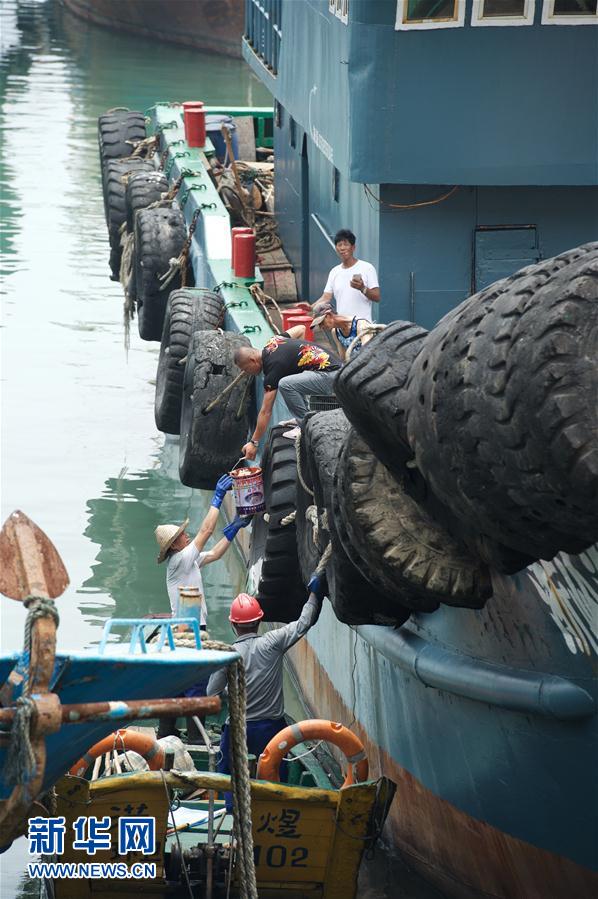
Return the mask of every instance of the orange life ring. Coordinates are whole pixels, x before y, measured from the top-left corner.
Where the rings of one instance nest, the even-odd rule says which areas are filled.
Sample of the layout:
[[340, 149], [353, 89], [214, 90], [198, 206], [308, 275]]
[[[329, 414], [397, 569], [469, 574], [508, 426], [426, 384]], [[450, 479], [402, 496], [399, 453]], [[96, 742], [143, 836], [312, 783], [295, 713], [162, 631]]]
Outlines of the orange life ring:
[[155, 738], [145, 733], [126, 729], [122, 729], [111, 734], [90, 748], [81, 759], [74, 764], [69, 770], [69, 775], [83, 776], [90, 763], [102, 755], [115, 749], [120, 750], [131, 750], [136, 752], [144, 758], [148, 764], [150, 770], [158, 770], [164, 767], [165, 757], [164, 751]]
[[288, 750], [307, 740], [324, 740], [333, 744], [342, 750], [349, 764], [348, 770], [342, 786], [345, 787], [368, 779], [369, 765], [363, 744], [355, 734], [339, 723], [318, 719], [309, 719], [286, 727], [271, 739], [260, 756], [257, 771], [257, 778], [276, 782], [280, 782], [280, 765]]

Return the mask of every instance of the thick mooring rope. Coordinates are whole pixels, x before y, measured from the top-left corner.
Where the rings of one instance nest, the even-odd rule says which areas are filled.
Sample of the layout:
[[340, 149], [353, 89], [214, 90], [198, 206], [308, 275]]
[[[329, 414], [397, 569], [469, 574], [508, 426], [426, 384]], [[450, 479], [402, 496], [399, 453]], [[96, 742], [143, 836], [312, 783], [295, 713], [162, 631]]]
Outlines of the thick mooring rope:
[[301, 464], [301, 451], [300, 453], [302, 432], [300, 431], [295, 438], [295, 442], [297, 465], [297, 473], [299, 481], [304, 490], [313, 498], [314, 496], [314, 491], [309, 488], [303, 475]]
[[16, 711], [11, 728], [9, 745], [3, 773], [6, 783], [10, 785], [23, 784], [31, 780], [35, 773], [35, 756], [30, 737], [32, 720], [36, 714], [36, 704], [30, 697], [29, 669], [28, 665], [31, 654], [31, 642], [33, 625], [37, 619], [51, 617], [58, 627], [59, 617], [54, 601], [46, 597], [30, 596], [23, 601], [23, 605], [28, 609], [28, 615], [25, 623], [23, 652], [27, 665], [22, 684], [22, 695], [16, 701]]
[[[232, 752], [231, 767], [231, 776], [234, 805], [234, 830], [237, 843], [237, 855], [239, 870], [239, 887], [241, 899], [258, 899], [257, 885], [253, 847], [250, 780], [247, 761], [248, 757], [246, 730], [246, 684], [244, 662], [239, 660], [227, 668], [227, 678], [228, 700], [230, 715], [230, 728]], [[202, 641], [202, 648], [231, 652], [235, 647], [219, 641]]]

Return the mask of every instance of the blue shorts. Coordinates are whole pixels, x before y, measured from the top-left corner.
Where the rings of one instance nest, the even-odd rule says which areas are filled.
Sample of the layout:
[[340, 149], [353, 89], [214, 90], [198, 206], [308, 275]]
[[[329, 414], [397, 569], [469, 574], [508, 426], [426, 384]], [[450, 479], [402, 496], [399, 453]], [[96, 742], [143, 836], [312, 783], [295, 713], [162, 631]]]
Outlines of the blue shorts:
[[[275, 735], [288, 726], [284, 718], [277, 719], [265, 719], [247, 722], [247, 743], [248, 753], [258, 758], [266, 746]], [[230, 730], [229, 725], [225, 723], [222, 733], [220, 745], [222, 756], [217, 767], [218, 772], [224, 774], [231, 774], [230, 757]], [[281, 762], [280, 774], [281, 782], [286, 782], [288, 773], [288, 762]], [[226, 808], [230, 812], [232, 808], [232, 793], [225, 793]]]

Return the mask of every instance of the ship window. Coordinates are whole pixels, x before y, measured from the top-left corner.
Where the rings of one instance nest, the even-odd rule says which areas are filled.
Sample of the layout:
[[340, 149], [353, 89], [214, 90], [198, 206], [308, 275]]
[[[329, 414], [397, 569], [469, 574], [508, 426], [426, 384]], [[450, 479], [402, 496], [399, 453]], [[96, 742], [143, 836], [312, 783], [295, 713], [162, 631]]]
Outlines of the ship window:
[[401, 30], [458, 27], [464, 25], [465, 7], [465, 0], [397, 0], [397, 14], [395, 28]]
[[333, 166], [332, 177], [332, 194], [334, 202], [339, 202], [340, 178], [340, 173], [338, 169]]
[[329, 12], [341, 20], [344, 24], [348, 24], [348, 12], [349, 0], [329, 0]]
[[296, 148], [297, 141], [296, 128], [296, 123], [293, 117], [289, 117], [289, 126], [290, 140], [290, 144], [292, 148]]
[[598, 0], [544, 0], [542, 12], [542, 24], [565, 25], [571, 25], [598, 24]]
[[281, 128], [283, 124], [283, 108], [281, 104], [276, 100], [274, 102], [274, 118], [275, 124], [277, 128]]
[[533, 25], [535, 6], [534, 0], [473, 0], [472, 14], [471, 21], [472, 26], [498, 26]]

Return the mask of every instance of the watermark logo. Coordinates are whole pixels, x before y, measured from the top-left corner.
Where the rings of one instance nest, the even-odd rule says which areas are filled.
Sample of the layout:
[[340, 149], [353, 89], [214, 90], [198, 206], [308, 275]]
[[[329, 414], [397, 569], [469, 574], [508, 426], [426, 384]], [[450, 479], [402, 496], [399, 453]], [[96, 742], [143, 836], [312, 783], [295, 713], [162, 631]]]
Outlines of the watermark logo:
[[132, 852], [140, 852], [144, 855], [151, 855], [155, 853], [155, 817], [120, 817], [119, 821], [118, 838], [118, 853], [122, 855]]
[[50, 818], [38, 817], [30, 818], [28, 824], [28, 838], [29, 844], [28, 851], [30, 855], [39, 854], [64, 854], [65, 817]]
[[72, 824], [76, 836], [72, 844], [72, 849], [84, 851], [89, 855], [95, 855], [96, 851], [101, 850], [109, 850], [111, 847], [111, 835], [109, 831], [111, 820], [110, 816], [106, 816], [101, 819], [93, 816], [80, 816]]

